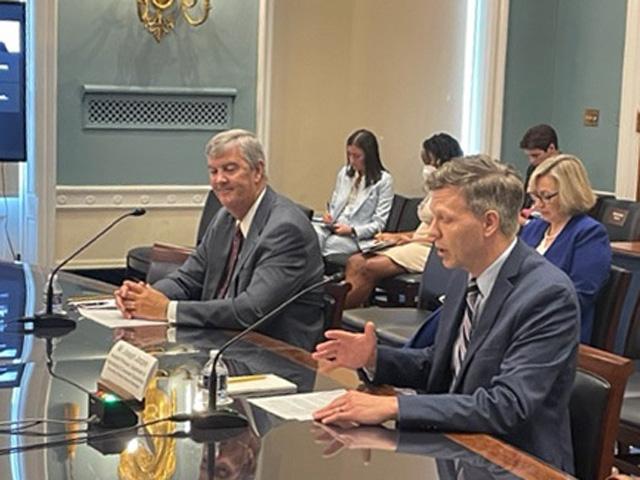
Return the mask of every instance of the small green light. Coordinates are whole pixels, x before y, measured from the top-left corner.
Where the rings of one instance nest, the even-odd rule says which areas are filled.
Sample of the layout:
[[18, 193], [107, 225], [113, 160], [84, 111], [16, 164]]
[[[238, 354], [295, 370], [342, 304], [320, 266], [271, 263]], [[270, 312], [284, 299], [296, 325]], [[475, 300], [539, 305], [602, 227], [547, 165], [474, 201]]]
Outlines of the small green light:
[[119, 398], [113, 394], [107, 393], [103, 395], [103, 401], [106, 403], [114, 403], [119, 401]]

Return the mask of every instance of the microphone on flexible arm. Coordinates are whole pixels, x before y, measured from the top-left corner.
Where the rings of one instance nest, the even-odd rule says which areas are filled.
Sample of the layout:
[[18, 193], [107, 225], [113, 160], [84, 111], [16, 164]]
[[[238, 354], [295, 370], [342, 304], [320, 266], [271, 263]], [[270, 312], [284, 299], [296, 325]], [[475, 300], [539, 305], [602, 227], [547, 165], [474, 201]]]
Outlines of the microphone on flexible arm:
[[217, 396], [217, 378], [216, 367], [220, 357], [225, 350], [251, 332], [278, 314], [284, 309], [298, 299], [309, 292], [324, 286], [330, 283], [342, 281], [345, 277], [344, 272], [339, 272], [330, 276], [303, 289], [276, 307], [261, 318], [230, 339], [221, 346], [213, 361], [208, 383], [208, 411], [200, 414], [191, 419], [192, 425], [195, 429], [203, 430], [212, 429], [226, 429], [231, 428], [244, 427], [248, 425], [247, 419], [242, 415], [230, 409], [216, 410]]
[[61, 262], [52, 270], [50, 274], [46, 292], [46, 305], [45, 312], [28, 317], [22, 317], [17, 321], [21, 323], [31, 323], [34, 327], [30, 330], [25, 330], [26, 333], [36, 333], [37, 330], [46, 330], [50, 334], [62, 334], [67, 333], [75, 329], [75, 320], [71, 319], [65, 314], [53, 313], [53, 283], [56, 275], [61, 268], [91, 245], [124, 219], [131, 216], [143, 216], [147, 211], [143, 208], [136, 208], [119, 216], [76, 250]]

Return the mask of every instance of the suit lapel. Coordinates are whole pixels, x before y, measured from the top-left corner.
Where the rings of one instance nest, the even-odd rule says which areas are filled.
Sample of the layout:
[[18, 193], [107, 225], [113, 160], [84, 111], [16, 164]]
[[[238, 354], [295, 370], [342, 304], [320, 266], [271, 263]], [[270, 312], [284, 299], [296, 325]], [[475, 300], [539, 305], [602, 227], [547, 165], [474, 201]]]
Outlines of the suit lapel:
[[208, 299], [214, 299], [215, 295], [227, 262], [235, 229], [235, 221], [228, 211], [223, 211], [223, 216], [217, 225], [212, 225], [212, 238], [208, 245], [208, 262], [207, 275], [211, 275], [206, 283], [206, 292], [203, 292], [203, 298]]
[[480, 317], [475, 321], [475, 325], [471, 334], [470, 344], [464, 359], [459, 373], [452, 388], [453, 392], [457, 389], [461, 380], [464, 376], [467, 368], [477, 351], [483, 344], [498, 318], [500, 310], [513, 289], [512, 278], [519, 274], [521, 264], [525, 254], [524, 246], [519, 239], [513, 250], [501, 268], [490, 294], [484, 305]]
[[463, 311], [465, 297], [467, 276], [466, 272], [459, 272], [454, 280], [453, 278], [450, 284], [455, 286], [453, 291], [447, 293], [436, 336], [435, 345], [434, 365], [430, 372], [427, 390], [434, 392], [447, 392], [451, 383], [451, 365], [453, 345], [458, 335]]
[[259, 238], [272, 210], [272, 205], [275, 200], [275, 193], [267, 185], [265, 194], [259, 206], [253, 219], [247, 236], [244, 240], [233, 275], [230, 286], [230, 291], [234, 293], [238, 275], [245, 263], [257, 246]]

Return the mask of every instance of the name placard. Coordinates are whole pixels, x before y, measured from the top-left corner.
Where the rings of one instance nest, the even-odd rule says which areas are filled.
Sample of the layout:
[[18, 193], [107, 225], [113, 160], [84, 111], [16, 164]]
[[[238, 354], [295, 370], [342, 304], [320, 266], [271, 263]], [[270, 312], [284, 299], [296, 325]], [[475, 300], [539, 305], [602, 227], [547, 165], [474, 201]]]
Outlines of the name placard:
[[121, 339], [113, 346], [108, 355], [102, 370], [99, 383], [103, 385], [125, 399], [134, 398], [139, 401], [143, 400], [146, 389], [157, 369], [158, 359]]

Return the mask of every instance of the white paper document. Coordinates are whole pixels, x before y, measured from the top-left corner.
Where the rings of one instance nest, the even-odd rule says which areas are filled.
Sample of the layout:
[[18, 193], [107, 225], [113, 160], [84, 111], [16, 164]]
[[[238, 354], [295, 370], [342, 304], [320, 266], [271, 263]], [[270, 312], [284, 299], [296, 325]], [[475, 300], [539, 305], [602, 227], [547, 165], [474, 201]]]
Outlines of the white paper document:
[[336, 398], [346, 393], [344, 389], [336, 390], [276, 396], [257, 398], [253, 398], [247, 399], [250, 403], [266, 411], [286, 420], [294, 420], [303, 421], [312, 420], [312, 413], [325, 406]]
[[227, 386], [228, 394], [232, 396], [239, 395], [259, 395], [263, 396], [268, 394], [275, 395], [280, 395], [290, 393], [295, 393], [297, 390], [297, 385], [275, 374], [253, 374], [255, 375], [237, 376], [228, 377]]
[[112, 308], [103, 309], [93, 308], [83, 308], [79, 307], [78, 311], [82, 316], [101, 324], [111, 329], [120, 328], [128, 328], [144, 326], [156, 326], [160, 324], [165, 324], [162, 322], [134, 318], [132, 319], [127, 319], [123, 318], [119, 310]]

